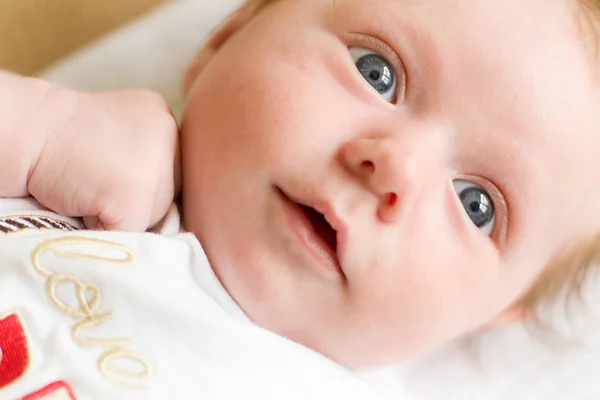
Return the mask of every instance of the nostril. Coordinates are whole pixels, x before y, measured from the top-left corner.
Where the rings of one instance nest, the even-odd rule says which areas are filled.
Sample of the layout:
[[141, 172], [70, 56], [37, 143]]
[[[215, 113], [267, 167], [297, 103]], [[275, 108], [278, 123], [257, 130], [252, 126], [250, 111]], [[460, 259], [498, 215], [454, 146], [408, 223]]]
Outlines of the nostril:
[[375, 166], [372, 161], [366, 160], [361, 163], [361, 166], [365, 169], [366, 169], [371, 173], [373, 173], [375, 170]]
[[378, 207], [377, 208], [377, 215], [380, 220], [385, 223], [388, 224], [394, 223], [397, 219], [399, 214], [399, 208], [400, 204], [399, 197], [396, 193], [389, 192], [382, 196]]
[[398, 198], [397, 194], [393, 193], [389, 193], [388, 192], [386, 201], [388, 206], [393, 207], [397, 204]]

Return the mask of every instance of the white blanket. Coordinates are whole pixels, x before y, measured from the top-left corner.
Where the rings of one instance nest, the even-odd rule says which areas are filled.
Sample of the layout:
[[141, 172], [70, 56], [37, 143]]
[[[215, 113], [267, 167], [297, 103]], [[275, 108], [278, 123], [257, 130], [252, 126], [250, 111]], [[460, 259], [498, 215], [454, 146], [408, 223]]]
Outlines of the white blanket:
[[[569, 313], [574, 321], [568, 321], [558, 307], [548, 312], [554, 324], [566, 337], [575, 339], [575, 344], [569, 345], [563, 339], [543, 344], [539, 339], [540, 334], [530, 334], [523, 326], [513, 326], [450, 345], [420, 359], [382, 370], [366, 372], [363, 377], [397, 392], [399, 397], [420, 400], [436, 399], [477, 400], [515, 400], [522, 399], [569, 400], [600, 399], [600, 284], [590, 281], [585, 293], [587, 312], [581, 307], [577, 307]], [[184, 101], [181, 90], [182, 72], [207, 33], [238, 4], [241, 0], [180, 0], [157, 11], [81, 51], [45, 72], [42, 76], [54, 82], [84, 90], [100, 90], [128, 87], [141, 87], [157, 90], [165, 96], [178, 116]]]

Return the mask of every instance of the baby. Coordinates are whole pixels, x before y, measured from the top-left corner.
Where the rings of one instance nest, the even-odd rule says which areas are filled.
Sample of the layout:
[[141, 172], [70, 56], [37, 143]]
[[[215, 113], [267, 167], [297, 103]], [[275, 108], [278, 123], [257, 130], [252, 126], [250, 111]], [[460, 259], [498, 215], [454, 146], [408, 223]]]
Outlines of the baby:
[[[79, 221], [32, 208], [34, 203], [7, 199], [1, 206], [7, 235], [0, 243], [5, 269], [1, 276], [0, 312], [7, 312], [5, 332], [29, 332], [15, 337], [37, 343], [20, 352], [30, 368], [0, 369], [0, 398], [13, 398], [56, 385], [85, 398], [134, 398], [131, 390], [142, 390], [141, 398], [163, 398], [181, 387], [208, 398], [228, 398], [234, 385], [250, 392], [271, 384], [261, 395], [308, 392], [310, 383], [328, 376], [338, 398], [351, 378], [327, 360], [352, 369], [407, 360], [480, 328], [534, 317], [535, 306], [566, 285], [574, 287], [597, 253], [600, 191], [593, 183], [600, 179], [600, 139], [597, 23], [600, 4], [592, 1], [528, 1], [281, 0], [248, 2], [214, 33], [186, 75], [187, 102], [180, 133], [183, 223], [189, 234], [177, 234], [175, 208], [161, 221], [179, 184], [176, 128], [165, 105], [151, 93], [135, 92], [88, 94], [46, 88], [44, 83], [5, 76], [0, 101], [6, 116], [0, 123], [0, 196], [33, 196], [44, 208], [82, 219], [88, 229], [143, 230], [152, 226], [155, 233], [61, 232], [38, 229], [46, 225], [67, 230], [80, 229]], [[292, 378], [284, 372], [298, 365], [310, 365]], [[365, 396], [354, 382], [348, 393]]]

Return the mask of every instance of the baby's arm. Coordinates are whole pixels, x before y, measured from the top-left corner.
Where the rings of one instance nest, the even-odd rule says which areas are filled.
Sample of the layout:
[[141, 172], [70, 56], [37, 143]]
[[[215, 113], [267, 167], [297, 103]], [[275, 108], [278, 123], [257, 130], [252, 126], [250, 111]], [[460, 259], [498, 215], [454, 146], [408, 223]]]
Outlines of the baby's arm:
[[69, 109], [72, 105], [69, 101], [67, 93], [54, 93], [50, 95], [51, 88], [48, 83], [38, 79], [20, 77], [0, 70], [0, 197], [23, 197], [28, 195], [27, 186], [28, 177], [53, 127], [68, 118]]
[[0, 197], [32, 196], [44, 206], [66, 216], [82, 217], [89, 228], [101, 227], [107, 229], [130, 230], [145, 230], [160, 220], [167, 211], [174, 197], [177, 166], [177, 126], [164, 100], [158, 95], [149, 91], [134, 90], [98, 93], [84, 93], [62, 88], [53, 88], [47, 83], [34, 78], [25, 78], [0, 71]]

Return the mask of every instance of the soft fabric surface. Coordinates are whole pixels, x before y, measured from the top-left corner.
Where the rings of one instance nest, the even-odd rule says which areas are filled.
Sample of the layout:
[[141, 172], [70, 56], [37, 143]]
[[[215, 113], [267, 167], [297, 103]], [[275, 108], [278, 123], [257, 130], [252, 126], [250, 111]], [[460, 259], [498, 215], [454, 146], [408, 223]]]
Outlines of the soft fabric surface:
[[[590, 279], [584, 291], [583, 305], [575, 304], [565, 317], [563, 302], [544, 311], [555, 328], [561, 333], [561, 337], [541, 339], [544, 335], [540, 332], [532, 333], [520, 325], [507, 327], [452, 344], [420, 359], [385, 369], [364, 373], [364, 378], [398, 391], [398, 398], [409, 398], [417, 400], [439, 399], [474, 400], [518, 400], [522, 399], [569, 400], [600, 399], [600, 286], [600, 282]], [[241, 1], [238, 0], [184, 0], [166, 7], [103, 40], [45, 72], [43, 76], [57, 83], [85, 90], [99, 90], [128, 87], [142, 87], [157, 90], [165, 96], [178, 114], [184, 101], [181, 91], [182, 72], [207, 33]]]

